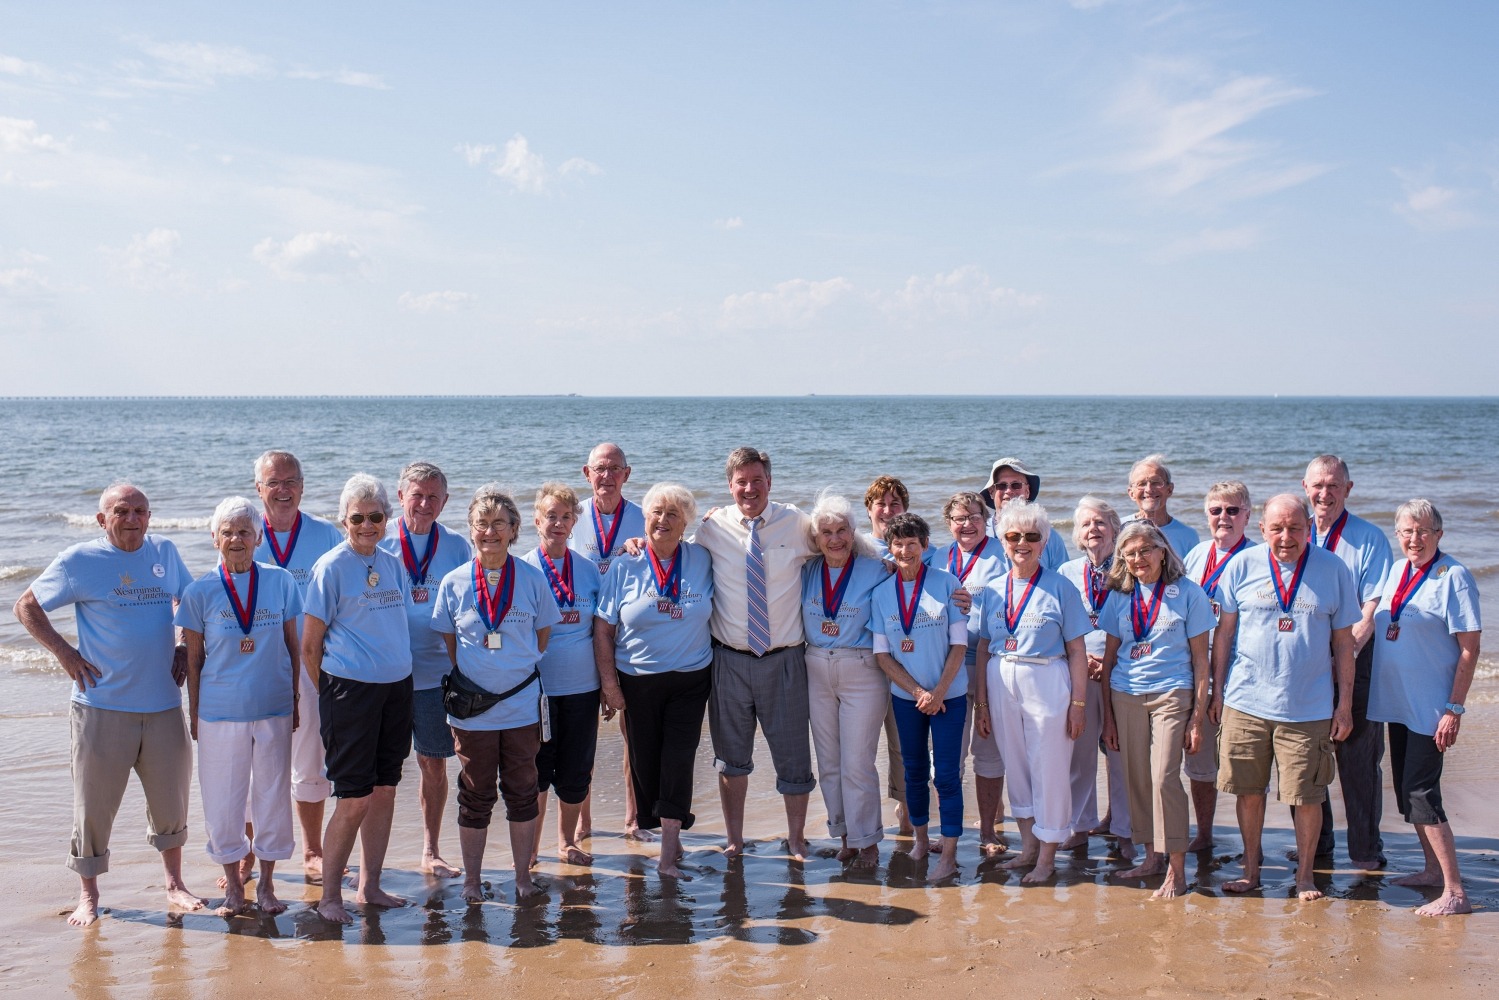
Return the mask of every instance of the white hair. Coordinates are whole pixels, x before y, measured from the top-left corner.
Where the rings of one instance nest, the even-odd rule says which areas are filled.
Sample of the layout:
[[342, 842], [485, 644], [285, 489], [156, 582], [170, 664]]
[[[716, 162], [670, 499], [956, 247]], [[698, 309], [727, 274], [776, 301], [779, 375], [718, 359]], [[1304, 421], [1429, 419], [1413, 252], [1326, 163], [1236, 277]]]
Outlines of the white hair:
[[388, 519], [391, 515], [392, 510], [386, 489], [381, 481], [366, 473], [355, 473], [345, 484], [340, 494], [338, 516], [339, 523], [345, 523], [350, 504], [360, 501], [375, 501]]
[[216, 536], [222, 523], [246, 519], [256, 528], [257, 545], [261, 534], [258, 509], [252, 501], [242, 496], [232, 496], [224, 499], [216, 507], [210, 519], [210, 534]]

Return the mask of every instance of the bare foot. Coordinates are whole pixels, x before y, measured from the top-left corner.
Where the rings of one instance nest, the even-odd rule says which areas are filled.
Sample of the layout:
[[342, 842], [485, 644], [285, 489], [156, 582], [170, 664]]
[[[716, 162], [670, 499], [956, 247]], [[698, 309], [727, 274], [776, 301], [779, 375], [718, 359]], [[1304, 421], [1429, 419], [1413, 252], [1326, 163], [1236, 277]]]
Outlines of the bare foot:
[[1388, 862], [1383, 858], [1378, 859], [1364, 860], [1350, 858], [1350, 864], [1353, 869], [1364, 871], [1379, 871], [1384, 869]]
[[462, 870], [447, 863], [440, 855], [424, 853], [420, 869], [424, 873], [439, 878], [451, 879], [462, 876]]
[[1324, 898], [1324, 894], [1312, 884], [1306, 883], [1298, 882], [1296, 887], [1299, 900], [1305, 901], [1313, 901], [1319, 899]]
[[1437, 899], [1419, 908], [1415, 911], [1417, 915], [1426, 916], [1445, 916], [1472, 913], [1472, 908], [1467, 896], [1462, 891], [1457, 892], [1445, 892]]
[[[255, 877], [255, 858], [253, 854], [247, 854], [239, 863], [239, 873], [241, 884], [246, 884]], [[221, 874], [216, 881], [216, 887], [221, 890], [226, 890], [228, 886], [228, 878]]]
[[1031, 871], [1023, 876], [1020, 880], [1022, 884], [1034, 884], [1046, 881], [1054, 875], [1055, 871], [1054, 865], [1049, 864], [1045, 865], [1037, 864]]
[[287, 904], [279, 899], [275, 894], [270, 880], [266, 880], [261, 884], [257, 886], [257, 905], [262, 914], [275, 915], [284, 912], [287, 908]]
[[559, 845], [558, 854], [560, 863], [578, 866], [591, 866], [594, 860], [593, 856], [576, 845]]
[[788, 837], [783, 842], [786, 849], [793, 860], [800, 861], [805, 861], [810, 852], [809, 845], [805, 839], [800, 839], [793, 841]]
[[981, 842], [980, 847], [981, 853], [987, 857], [997, 857], [1009, 852], [1009, 845], [1002, 839], [997, 839], [991, 841]]
[[1256, 876], [1237, 879], [1223, 884], [1222, 888], [1227, 892], [1237, 894], [1247, 893], [1259, 889], [1261, 885], [1260, 879]]
[[230, 917], [238, 915], [246, 911], [247, 906], [243, 885], [227, 886], [225, 900], [215, 911], [220, 917]]
[[370, 891], [359, 891], [354, 900], [361, 905], [370, 905], [388, 908], [399, 908], [409, 905], [409, 901], [402, 897], [395, 896], [386, 892], [382, 889], [377, 889]]
[[662, 857], [657, 860], [657, 873], [664, 878], [671, 878], [681, 881], [692, 881], [691, 877], [682, 871], [677, 863], [677, 859], [669, 859]]
[[1125, 862], [1133, 862], [1136, 856], [1137, 852], [1136, 846], [1132, 840], [1128, 838], [1120, 838], [1117, 842], [1115, 849], [1115, 854]]
[[835, 859], [841, 863], [847, 863], [855, 858], [859, 854], [858, 850], [849, 847], [845, 845], [838, 850], [835, 855]]
[[1214, 841], [1210, 832], [1204, 832], [1200, 831], [1197, 835], [1188, 845], [1186, 849], [1189, 852], [1196, 852], [1211, 849], [1214, 845]]
[[1083, 832], [1075, 833], [1059, 845], [1058, 851], [1073, 851], [1088, 846], [1090, 837], [1090, 834]]
[[1128, 870], [1115, 873], [1116, 877], [1123, 878], [1140, 878], [1149, 877], [1159, 874], [1167, 869], [1167, 862], [1158, 854], [1154, 862], [1147, 862]]
[[643, 843], [649, 843], [657, 841], [658, 837], [654, 832], [636, 827], [627, 827], [624, 832], [625, 839]]
[[1098, 826], [1089, 831], [1090, 836], [1110, 836], [1111, 816], [1106, 814], [1102, 819]]
[[1009, 870], [1014, 870], [1031, 866], [1035, 864], [1038, 856], [1038, 852], [1033, 851], [1028, 853], [1024, 852], [1009, 860], [1001, 864], [1000, 867]]
[[544, 886], [527, 878], [517, 878], [516, 889], [516, 902], [519, 903], [545, 895]]
[[916, 831], [913, 827], [914, 843], [910, 855], [911, 859], [917, 861], [925, 859], [930, 852], [930, 843], [929, 836], [925, 828]]
[[1168, 868], [1164, 882], [1152, 895], [1151, 899], [1164, 899], [1175, 898], [1186, 894], [1188, 890], [1186, 885], [1177, 879], [1176, 873]]
[[1428, 870], [1423, 871], [1393, 879], [1391, 884], [1410, 887], [1435, 887], [1444, 885], [1444, 880], [1439, 870], [1432, 871]]
[[[167, 885], [166, 894], [169, 907], [185, 911], [193, 911], [202, 909], [207, 905], [207, 901], [191, 893], [181, 882]], [[241, 903], [244, 901], [241, 888]]]
[[898, 802], [896, 806], [897, 829], [897, 835], [901, 837], [908, 838], [914, 836], [914, 828], [909, 819], [909, 813], [906, 804], [902, 802]]
[[481, 881], [473, 880], [466, 880], [461, 891], [462, 898], [471, 905], [479, 905], [487, 899], [492, 898]]
[[928, 879], [928, 884], [936, 884], [953, 877], [957, 874], [958, 868], [957, 862], [955, 857], [942, 856], [937, 867], [930, 875]]
[[323, 859], [321, 854], [309, 852], [304, 854], [304, 873], [307, 877], [315, 879], [321, 879], [323, 872]]
[[869, 870], [877, 868], [879, 861], [879, 848], [875, 844], [859, 849], [852, 865], [854, 869]]
[[744, 846], [742, 842], [736, 841], [728, 841], [723, 849], [723, 853], [726, 858], [733, 858], [740, 857], [744, 851]]
[[353, 918], [347, 911], [341, 897], [331, 899], [321, 899], [314, 909], [324, 920], [334, 923], [349, 924], [353, 923]]
[[67, 919], [68, 925], [76, 927], [85, 927], [91, 925], [99, 919], [98, 893], [86, 891], [81, 892], [78, 905]]

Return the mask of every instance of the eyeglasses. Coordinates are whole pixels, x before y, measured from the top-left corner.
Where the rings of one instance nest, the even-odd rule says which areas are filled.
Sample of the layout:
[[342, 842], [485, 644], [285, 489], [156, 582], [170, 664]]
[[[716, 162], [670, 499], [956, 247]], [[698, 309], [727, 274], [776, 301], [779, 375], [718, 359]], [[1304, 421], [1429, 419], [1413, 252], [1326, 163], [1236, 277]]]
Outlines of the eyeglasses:
[[600, 476], [607, 475], [616, 475], [625, 471], [629, 467], [614, 465], [591, 466], [591, 471], [596, 475]]
[[1236, 506], [1217, 506], [1207, 508], [1208, 515], [1215, 517], [1226, 514], [1231, 517], [1238, 516], [1243, 508]]
[[385, 520], [386, 516], [383, 512], [376, 511], [366, 515], [357, 513], [347, 514], [346, 519], [349, 524], [357, 526], [363, 523], [367, 520], [372, 524], [376, 525], [380, 524]]
[[1414, 538], [1426, 538], [1431, 537], [1439, 533], [1438, 529], [1420, 527], [1414, 528], [1397, 529], [1396, 535], [1403, 540]]
[[970, 513], [965, 515], [951, 515], [946, 519], [951, 523], [956, 525], [973, 524], [983, 524], [987, 518], [982, 514], [974, 514]]
[[996, 482], [992, 484], [992, 488], [996, 491], [1004, 493], [1017, 493], [1027, 490], [1027, 484], [1023, 481], [1012, 481], [1010, 482]]
[[301, 486], [304, 478], [298, 477], [279, 480], [270, 480], [261, 482], [260, 485], [272, 491], [276, 491], [282, 488], [293, 488]]
[[1003, 536], [1005, 541], [1015, 544], [1024, 540], [1025, 542], [1036, 543], [1040, 542], [1042, 537], [1039, 532], [1008, 532]]
[[1169, 484], [1161, 479], [1150, 479], [1131, 483], [1131, 489], [1163, 489]]

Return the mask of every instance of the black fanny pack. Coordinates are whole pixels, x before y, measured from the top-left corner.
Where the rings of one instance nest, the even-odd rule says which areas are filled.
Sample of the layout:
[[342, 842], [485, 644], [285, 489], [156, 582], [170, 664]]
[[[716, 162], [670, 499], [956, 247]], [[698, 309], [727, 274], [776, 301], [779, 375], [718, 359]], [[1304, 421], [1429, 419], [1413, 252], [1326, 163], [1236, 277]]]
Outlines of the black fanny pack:
[[453, 666], [442, 682], [443, 704], [447, 713], [456, 718], [465, 720], [481, 714], [522, 691], [539, 678], [539, 671], [535, 667], [527, 678], [507, 691], [498, 694], [492, 693], [479, 686]]

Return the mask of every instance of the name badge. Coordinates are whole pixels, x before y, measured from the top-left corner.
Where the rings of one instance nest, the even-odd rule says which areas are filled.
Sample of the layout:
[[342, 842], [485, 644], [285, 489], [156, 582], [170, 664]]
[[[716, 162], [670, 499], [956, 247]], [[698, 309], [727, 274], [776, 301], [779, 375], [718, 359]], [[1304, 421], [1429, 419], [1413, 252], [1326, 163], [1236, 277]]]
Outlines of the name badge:
[[1151, 642], [1138, 642], [1131, 645], [1130, 655], [1132, 660], [1138, 660], [1150, 654], [1152, 649]]
[[380, 579], [378, 572], [370, 570], [367, 576], [367, 585], [371, 588], [377, 587]]
[[575, 609], [561, 611], [561, 620], [563, 624], [578, 624], [581, 620], [580, 612]]
[[840, 629], [838, 623], [832, 620], [823, 620], [821, 627], [821, 633], [827, 636], [836, 637], [840, 635]]
[[900, 648], [903, 653], [911, 653], [915, 651], [915, 643], [913, 639], [909, 638], [902, 640]]
[[1389, 641], [1397, 641], [1400, 631], [1400, 626], [1396, 623], [1391, 623], [1388, 627], [1386, 633], [1386, 639]]
[[486, 634], [485, 643], [486, 648], [493, 650], [498, 650], [502, 648], [502, 635], [498, 632], [490, 632]]
[[241, 639], [239, 648], [241, 653], [246, 654], [254, 652], [255, 646], [255, 642], [253, 638], [247, 636]]
[[412, 597], [413, 603], [418, 604], [428, 603], [429, 599], [429, 590], [425, 587], [414, 587], [412, 591]]
[[1006, 639], [1004, 646], [1005, 652], [1014, 652], [1018, 650], [1018, 638], [1013, 636]]
[[1284, 615], [1278, 619], [1278, 631], [1284, 633], [1290, 633], [1294, 632], [1295, 625], [1294, 618], [1288, 615]]

